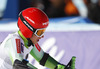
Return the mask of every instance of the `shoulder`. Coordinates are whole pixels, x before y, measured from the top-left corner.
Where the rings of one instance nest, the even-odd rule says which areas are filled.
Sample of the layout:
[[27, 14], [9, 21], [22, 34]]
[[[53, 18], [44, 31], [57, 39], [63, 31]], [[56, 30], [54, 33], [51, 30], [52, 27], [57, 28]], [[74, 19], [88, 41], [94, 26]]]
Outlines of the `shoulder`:
[[15, 43], [19, 41], [22, 42], [22, 40], [18, 33], [16, 32], [14, 33], [12, 33], [7, 36], [3, 42], [4, 43], [9, 43], [7, 42], [11, 43]]

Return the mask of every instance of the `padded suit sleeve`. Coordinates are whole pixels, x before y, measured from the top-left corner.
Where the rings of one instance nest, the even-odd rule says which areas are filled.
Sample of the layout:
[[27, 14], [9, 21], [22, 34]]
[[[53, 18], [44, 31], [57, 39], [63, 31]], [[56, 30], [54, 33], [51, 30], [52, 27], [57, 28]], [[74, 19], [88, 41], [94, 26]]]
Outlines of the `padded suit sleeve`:
[[6, 42], [5, 47], [9, 56], [11, 61], [12, 61], [12, 65], [16, 59], [22, 60], [23, 58], [23, 54], [21, 52], [20, 45], [21, 47], [20, 43], [20, 39], [18, 38], [14, 39], [16, 38], [10, 38], [12, 39], [8, 39]]
[[40, 47], [38, 43], [36, 44], [35, 45], [31, 51], [30, 54], [42, 65], [48, 67], [46, 68], [54, 69], [58, 63], [57, 61], [48, 54], [43, 51]]
[[30, 52], [31, 55], [39, 62], [42, 58], [44, 54], [44, 52], [41, 48], [38, 43], [34, 45], [32, 50]]
[[47, 57], [46, 53], [47, 54], [46, 52], [40, 62], [41, 63], [45, 66], [51, 69], [55, 69], [57, 65], [58, 64], [59, 64], [56, 60], [49, 55]]

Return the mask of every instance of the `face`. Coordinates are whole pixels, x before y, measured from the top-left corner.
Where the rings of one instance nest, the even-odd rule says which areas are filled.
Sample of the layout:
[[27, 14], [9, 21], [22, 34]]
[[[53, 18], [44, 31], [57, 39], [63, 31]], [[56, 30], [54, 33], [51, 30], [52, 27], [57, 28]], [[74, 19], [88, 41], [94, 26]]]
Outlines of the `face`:
[[34, 45], [35, 44], [38, 42], [39, 42], [40, 39], [44, 37], [44, 35], [40, 37], [37, 37], [34, 33], [30, 39]]

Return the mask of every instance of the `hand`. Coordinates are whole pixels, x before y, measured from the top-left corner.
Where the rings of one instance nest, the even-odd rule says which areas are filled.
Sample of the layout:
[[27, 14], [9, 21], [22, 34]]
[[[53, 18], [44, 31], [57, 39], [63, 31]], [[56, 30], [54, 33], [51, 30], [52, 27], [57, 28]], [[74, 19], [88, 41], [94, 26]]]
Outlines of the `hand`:
[[66, 65], [60, 64], [59, 63], [55, 69], [75, 69], [75, 61], [76, 57], [73, 56], [69, 63]]
[[72, 58], [65, 68], [66, 69], [75, 69], [75, 61], [76, 57], [74, 55]]
[[66, 66], [61, 64], [58, 64], [56, 68], [57, 69], [65, 69]]
[[26, 65], [26, 61], [24, 60], [23, 59], [24, 63], [21, 61], [17, 59], [14, 61], [13, 68], [14, 69], [34, 69]]

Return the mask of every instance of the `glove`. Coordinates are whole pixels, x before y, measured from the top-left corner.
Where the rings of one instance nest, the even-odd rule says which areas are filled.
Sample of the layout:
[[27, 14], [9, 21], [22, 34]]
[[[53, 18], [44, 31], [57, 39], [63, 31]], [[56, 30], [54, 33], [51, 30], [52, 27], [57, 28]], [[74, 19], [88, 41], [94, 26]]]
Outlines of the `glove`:
[[75, 61], [76, 57], [74, 56], [73, 56], [69, 63], [66, 65], [65, 69], [75, 69]]
[[66, 66], [61, 64], [58, 64], [56, 68], [54, 69], [65, 69]]
[[56, 68], [54, 69], [71, 69], [71, 67], [70, 66], [66, 66], [62, 64], [58, 64]]
[[28, 66], [26, 64], [27, 61], [23, 60], [24, 62], [24, 63], [16, 59], [13, 65], [13, 69], [34, 69], [32, 68], [31, 68]]
[[69, 63], [67, 65], [65, 69], [75, 69], [75, 61], [76, 57], [74, 56], [73, 56]]
[[55, 69], [75, 69], [75, 61], [76, 57], [74, 56], [73, 56], [69, 63], [67, 65], [59, 64], [57, 65]]

